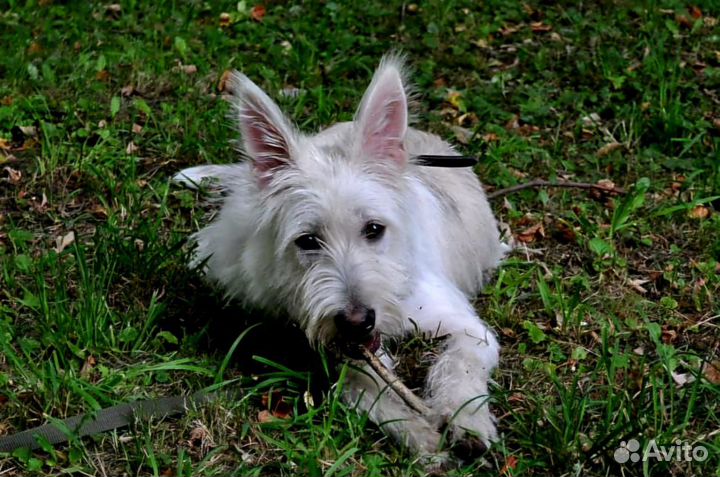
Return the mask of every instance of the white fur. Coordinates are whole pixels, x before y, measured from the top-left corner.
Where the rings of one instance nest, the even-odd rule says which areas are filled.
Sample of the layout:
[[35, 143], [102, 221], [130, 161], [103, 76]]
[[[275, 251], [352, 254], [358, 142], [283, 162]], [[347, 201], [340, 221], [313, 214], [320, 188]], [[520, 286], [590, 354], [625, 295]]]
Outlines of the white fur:
[[[356, 303], [376, 311], [376, 330], [388, 336], [401, 336], [415, 329], [449, 335], [442, 353], [429, 372], [424, 398], [437, 415], [421, 416], [412, 411], [367, 368], [350, 372], [344, 397], [419, 455], [440, 457], [438, 423], [452, 417], [452, 437], [459, 439], [473, 433], [488, 445], [497, 435], [487, 403], [489, 376], [498, 363], [499, 345], [494, 335], [477, 315], [470, 302], [505, 253], [496, 222], [481, 186], [472, 170], [421, 167], [412, 163], [412, 156], [422, 154], [456, 155], [451, 146], [436, 136], [407, 127], [407, 98], [403, 84], [402, 62], [395, 56], [387, 56], [378, 68], [353, 122], [337, 124], [313, 136], [300, 133], [265, 94], [245, 76], [236, 73], [232, 82], [236, 116], [244, 140], [242, 148], [249, 160], [228, 166], [198, 166], [180, 172], [174, 180], [193, 187], [207, 177], [215, 179], [227, 193], [216, 219], [193, 236], [198, 246], [193, 265], [203, 264], [206, 277], [226, 291], [228, 295], [267, 312], [290, 317], [302, 327], [313, 344], [332, 344], [338, 334], [333, 317]], [[295, 246], [295, 238], [306, 233], [318, 234], [324, 249], [308, 253]], [[384, 237], [371, 243], [360, 232], [369, 220], [386, 225]], [[381, 348], [380, 353], [391, 367], [393, 359]]]

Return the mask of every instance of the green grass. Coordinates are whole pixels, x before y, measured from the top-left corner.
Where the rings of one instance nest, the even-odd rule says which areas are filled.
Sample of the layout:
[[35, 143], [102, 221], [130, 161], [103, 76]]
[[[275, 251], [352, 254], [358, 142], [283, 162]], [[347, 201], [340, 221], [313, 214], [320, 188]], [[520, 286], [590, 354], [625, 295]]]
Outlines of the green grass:
[[[525, 243], [512, 254], [476, 304], [482, 316], [497, 330], [504, 349], [493, 397], [502, 440], [479, 458], [465, 460], [452, 475], [575, 476], [720, 475], [720, 385], [711, 365], [720, 366], [720, 15], [720, 5], [707, 1], [694, 10], [681, 1], [520, 3], [504, 1], [354, 2], [268, 4], [262, 21], [251, 20], [251, 2], [122, 2], [118, 12], [101, 3], [40, 1], [0, 3], [0, 435], [131, 400], [190, 392], [226, 382], [239, 394], [192, 410], [186, 417], [139, 423], [132, 428], [43, 449], [0, 456], [1, 475], [421, 475], [423, 471], [406, 452], [338, 400], [333, 365], [309, 352], [298, 330], [269, 323], [222, 300], [186, 268], [186, 237], [202, 224], [204, 213], [193, 194], [170, 185], [168, 178], [183, 166], [235, 160], [232, 129], [217, 85], [225, 69], [237, 68], [259, 82], [306, 131], [350, 117], [382, 53], [397, 47], [408, 54], [418, 95], [418, 126], [443, 135], [469, 154], [485, 153], [476, 171], [491, 190], [539, 178], [590, 182], [609, 179], [628, 194], [612, 197], [579, 190], [528, 190], [493, 201], [498, 217]], [[671, 446], [677, 440], [707, 447], [709, 458], [703, 462], [615, 463], [612, 452], [630, 438]], [[276, 408], [280, 398], [287, 418], [263, 423], [259, 411]], [[247, 326], [259, 322], [236, 346], [230, 346]], [[75, 240], [63, 248], [56, 245], [72, 231]], [[219, 25], [222, 12], [230, 13], [229, 25]], [[285, 88], [297, 88], [298, 95], [280, 95]], [[541, 223], [543, 233], [522, 233]]]

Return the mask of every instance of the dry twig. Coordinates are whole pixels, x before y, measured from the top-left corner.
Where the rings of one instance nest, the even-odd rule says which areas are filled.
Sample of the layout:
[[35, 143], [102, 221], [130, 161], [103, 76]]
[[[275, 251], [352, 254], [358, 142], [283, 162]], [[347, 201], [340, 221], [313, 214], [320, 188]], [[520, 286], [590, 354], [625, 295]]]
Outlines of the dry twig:
[[487, 194], [488, 199], [492, 199], [514, 193], [524, 189], [545, 187], [566, 188], [591, 189], [607, 193], [621, 194], [625, 194], [624, 189], [598, 184], [571, 182], [553, 182], [540, 179], [536, 179], [529, 182], [498, 190]]
[[431, 409], [425, 405], [423, 401], [401, 382], [399, 378], [386, 368], [384, 364], [369, 350], [364, 345], [361, 348], [363, 358], [370, 366], [398, 395], [410, 407], [421, 415], [428, 416], [432, 414]]

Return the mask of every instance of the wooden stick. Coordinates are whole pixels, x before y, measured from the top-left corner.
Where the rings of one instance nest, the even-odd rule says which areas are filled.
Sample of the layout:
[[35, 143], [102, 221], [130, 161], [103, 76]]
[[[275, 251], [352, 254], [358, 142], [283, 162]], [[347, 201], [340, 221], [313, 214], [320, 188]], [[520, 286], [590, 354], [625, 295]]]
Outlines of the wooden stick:
[[506, 188], [497, 190], [487, 194], [487, 199], [492, 199], [520, 191], [524, 189], [546, 187], [567, 188], [590, 189], [597, 190], [605, 193], [626, 194], [623, 189], [615, 187], [609, 187], [601, 184], [597, 184], [573, 182], [552, 182], [540, 179], [536, 179], [527, 183], [521, 184]]
[[398, 395], [408, 406], [423, 416], [428, 416], [432, 415], [431, 409], [425, 405], [423, 401], [408, 388], [389, 370], [385, 366], [373, 353], [364, 346], [361, 346], [362, 355], [364, 359], [368, 364]]

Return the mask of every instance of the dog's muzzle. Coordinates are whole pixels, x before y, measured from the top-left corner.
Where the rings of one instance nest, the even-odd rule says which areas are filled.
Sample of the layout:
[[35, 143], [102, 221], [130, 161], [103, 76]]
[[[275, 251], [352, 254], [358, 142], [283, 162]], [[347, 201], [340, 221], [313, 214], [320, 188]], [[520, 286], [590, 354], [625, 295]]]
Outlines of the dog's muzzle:
[[374, 353], [379, 348], [381, 343], [379, 333], [375, 331], [376, 315], [374, 309], [368, 308], [361, 306], [357, 306], [348, 311], [340, 311], [334, 318], [336, 327], [338, 331], [338, 340], [344, 353], [353, 358], [360, 358], [362, 354], [359, 346], [364, 346]]

